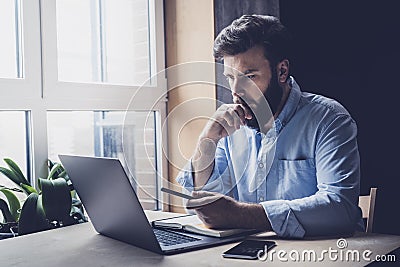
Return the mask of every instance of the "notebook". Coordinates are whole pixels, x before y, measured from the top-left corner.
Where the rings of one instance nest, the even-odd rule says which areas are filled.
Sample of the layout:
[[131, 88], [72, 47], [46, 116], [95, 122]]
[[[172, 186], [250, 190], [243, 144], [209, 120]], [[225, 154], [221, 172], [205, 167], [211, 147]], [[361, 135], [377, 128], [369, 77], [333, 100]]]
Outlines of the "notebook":
[[255, 230], [243, 229], [213, 229], [206, 227], [203, 223], [198, 217], [197, 215], [184, 215], [182, 216], [165, 219], [153, 221], [152, 223], [154, 228], [162, 228], [166, 229], [179, 230], [187, 232], [194, 233], [202, 235], [221, 238], [230, 236]]
[[59, 155], [59, 157], [69, 175], [73, 185], [79, 196], [96, 231], [101, 234], [160, 254], [173, 254], [242, 240], [251, 233], [235, 235], [223, 238], [218, 238], [186, 232], [154, 228], [147, 218], [141, 205], [134, 189], [119, 159], [74, 156], [68, 155]]

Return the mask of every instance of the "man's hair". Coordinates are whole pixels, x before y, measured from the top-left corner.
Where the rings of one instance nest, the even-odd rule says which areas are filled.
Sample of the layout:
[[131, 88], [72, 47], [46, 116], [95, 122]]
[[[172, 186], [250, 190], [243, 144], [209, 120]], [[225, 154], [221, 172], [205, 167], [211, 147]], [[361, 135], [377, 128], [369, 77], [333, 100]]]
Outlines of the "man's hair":
[[264, 55], [269, 62], [274, 66], [283, 59], [288, 59], [290, 52], [291, 35], [290, 34], [284, 25], [282, 25], [278, 18], [272, 16], [258, 15], [243, 15], [243, 16], [233, 21], [232, 24], [222, 30], [215, 39], [213, 48], [214, 56], [217, 60], [221, 60], [225, 55], [233, 56], [246, 51], [258, 45], [264, 46]]

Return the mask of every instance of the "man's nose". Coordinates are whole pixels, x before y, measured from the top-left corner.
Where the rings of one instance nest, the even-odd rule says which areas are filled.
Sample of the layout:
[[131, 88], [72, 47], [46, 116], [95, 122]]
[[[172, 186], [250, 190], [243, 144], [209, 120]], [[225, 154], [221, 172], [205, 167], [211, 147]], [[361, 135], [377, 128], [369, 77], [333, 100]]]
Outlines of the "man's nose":
[[244, 95], [244, 90], [242, 86], [240, 86], [240, 83], [236, 81], [235, 82], [231, 84], [231, 91], [233, 96], [239, 97], [243, 97]]

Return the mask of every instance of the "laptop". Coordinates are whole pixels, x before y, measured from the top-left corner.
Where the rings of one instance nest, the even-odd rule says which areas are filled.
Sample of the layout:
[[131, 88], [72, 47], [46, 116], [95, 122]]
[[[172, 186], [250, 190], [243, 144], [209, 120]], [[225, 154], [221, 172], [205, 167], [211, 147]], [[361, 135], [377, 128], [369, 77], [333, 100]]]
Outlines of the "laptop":
[[242, 240], [251, 233], [244, 233], [239, 235], [222, 238], [217, 238], [184, 232], [162, 229], [153, 228], [149, 222], [121, 162], [117, 159], [107, 158], [74, 156], [70, 155], [58, 155], [67, 172], [71, 180], [74, 187], [77, 192], [96, 231], [101, 234], [159, 254], [174, 254]]

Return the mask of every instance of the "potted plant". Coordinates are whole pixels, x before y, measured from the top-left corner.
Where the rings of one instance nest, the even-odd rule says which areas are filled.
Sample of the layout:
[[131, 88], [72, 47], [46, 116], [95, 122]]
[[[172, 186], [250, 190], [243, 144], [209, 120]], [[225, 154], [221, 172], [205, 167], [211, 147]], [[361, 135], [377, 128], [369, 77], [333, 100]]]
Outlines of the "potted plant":
[[[47, 164], [49, 172], [47, 178], [38, 178], [38, 189], [34, 188], [25, 177], [21, 170], [15, 162], [10, 159], [6, 158], [4, 160], [9, 168], [0, 167], [0, 172], [16, 184], [17, 188], [11, 188], [0, 185], [0, 209], [3, 215], [4, 222], [0, 224], [0, 237], [6, 238], [10, 236], [21, 235], [60, 227], [87, 221], [84, 212], [82, 204], [79, 199], [65, 170], [61, 164], [48, 160]], [[21, 204], [14, 192], [24, 192], [28, 197], [23, 201], [21, 209]]]

